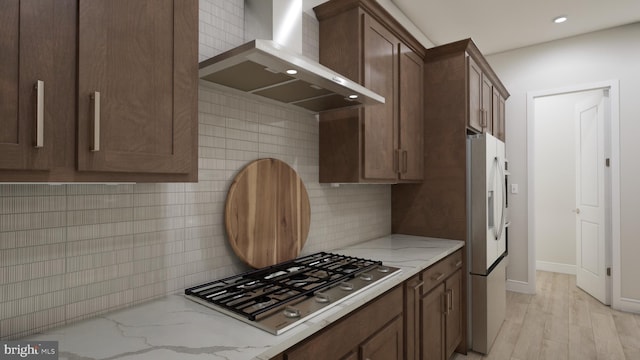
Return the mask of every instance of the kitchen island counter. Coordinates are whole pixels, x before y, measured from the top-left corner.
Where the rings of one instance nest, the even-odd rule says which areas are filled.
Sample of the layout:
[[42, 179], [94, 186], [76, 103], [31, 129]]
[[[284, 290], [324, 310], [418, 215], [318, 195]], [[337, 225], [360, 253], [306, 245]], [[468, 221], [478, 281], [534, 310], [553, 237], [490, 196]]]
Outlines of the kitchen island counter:
[[187, 299], [180, 294], [171, 295], [129, 308], [116, 311], [94, 318], [54, 329], [22, 339], [30, 341], [59, 341], [59, 359], [150, 359], [227, 359], [234, 360], [257, 359], [269, 359], [324, 328], [462, 247], [463, 241], [437, 239], [404, 235], [391, 235], [329, 252], [383, 261], [385, 265], [401, 268], [402, 272], [377, 284], [371, 288], [308, 320], [283, 334], [276, 336]]

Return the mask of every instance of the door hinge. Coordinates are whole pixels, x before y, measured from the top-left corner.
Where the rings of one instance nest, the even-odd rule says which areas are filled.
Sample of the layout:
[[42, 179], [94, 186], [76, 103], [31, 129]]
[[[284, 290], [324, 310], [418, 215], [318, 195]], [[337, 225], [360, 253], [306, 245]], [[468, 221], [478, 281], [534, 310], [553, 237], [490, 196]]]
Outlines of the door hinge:
[[606, 167], [610, 167], [610, 158], [606, 158], [605, 163]]
[[609, 276], [611, 276], [611, 268], [609, 267], [607, 267], [606, 272], [607, 276], [611, 277]]

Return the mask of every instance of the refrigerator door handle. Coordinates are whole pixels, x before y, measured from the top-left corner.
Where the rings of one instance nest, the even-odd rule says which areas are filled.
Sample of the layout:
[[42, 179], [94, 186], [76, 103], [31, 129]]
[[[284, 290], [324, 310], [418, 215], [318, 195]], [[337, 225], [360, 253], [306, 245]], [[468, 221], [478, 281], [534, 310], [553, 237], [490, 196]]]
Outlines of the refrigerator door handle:
[[501, 211], [501, 215], [500, 226], [497, 234], [496, 235], [496, 240], [499, 240], [501, 238], [505, 225], [506, 201], [506, 183], [504, 171], [496, 156], [497, 168], [499, 173], [499, 177], [500, 181], [499, 181], [502, 193]]
[[494, 228], [495, 230], [495, 223], [494, 216], [495, 218], [494, 195], [494, 191], [489, 189], [488, 194], [487, 208], [488, 220], [488, 227], [490, 228]]

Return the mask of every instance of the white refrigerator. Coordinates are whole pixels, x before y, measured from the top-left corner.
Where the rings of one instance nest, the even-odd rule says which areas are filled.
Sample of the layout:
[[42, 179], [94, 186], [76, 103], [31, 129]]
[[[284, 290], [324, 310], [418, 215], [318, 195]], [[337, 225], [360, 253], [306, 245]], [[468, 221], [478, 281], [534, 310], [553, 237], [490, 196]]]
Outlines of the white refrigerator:
[[469, 273], [468, 306], [469, 315], [468, 339], [471, 349], [484, 354], [488, 353], [505, 318], [506, 306], [507, 224], [507, 204], [505, 143], [489, 134], [470, 135], [467, 140], [467, 158], [468, 222], [468, 235], [469, 243], [467, 256]]

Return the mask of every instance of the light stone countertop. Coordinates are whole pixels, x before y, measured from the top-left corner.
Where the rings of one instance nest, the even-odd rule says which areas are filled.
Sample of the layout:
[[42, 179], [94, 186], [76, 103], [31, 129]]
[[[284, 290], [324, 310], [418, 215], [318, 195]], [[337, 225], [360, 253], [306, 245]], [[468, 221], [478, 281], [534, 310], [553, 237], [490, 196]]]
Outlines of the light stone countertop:
[[179, 294], [171, 295], [136, 306], [114, 312], [28, 337], [22, 340], [59, 341], [59, 359], [79, 360], [102, 359], [168, 360], [179, 359], [226, 359], [230, 360], [269, 359], [315, 333], [412, 276], [462, 247], [463, 241], [448, 240], [402, 235], [391, 235], [330, 252], [378, 260], [387, 265], [401, 268], [403, 272], [390, 278], [280, 335], [276, 336], [187, 299]]

